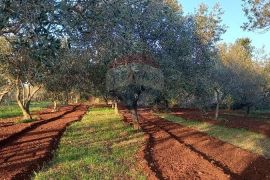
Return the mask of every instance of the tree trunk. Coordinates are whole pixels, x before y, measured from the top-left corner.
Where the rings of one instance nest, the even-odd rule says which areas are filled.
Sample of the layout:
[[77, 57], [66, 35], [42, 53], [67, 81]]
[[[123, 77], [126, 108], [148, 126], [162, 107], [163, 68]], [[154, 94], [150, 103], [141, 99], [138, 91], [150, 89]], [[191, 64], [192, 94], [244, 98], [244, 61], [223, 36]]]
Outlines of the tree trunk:
[[22, 86], [22, 104], [25, 105], [25, 89], [23, 83]]
[[246, 115], [249, 115], [250, 113], [250, 106], [247, 106]]
[[32, 118], [29, 111], [29, 106], [28, 104], [28, 109], [26, 109], [21, 100], [21, 93], [20, 89], [19, 85], [20, 86], [18, 82], [16, 84], [17, 93], [16, 91], [16, 99], [19, 106], [23, 114], [23, 119], [32, 119]]
[[219, 112], [220, 102], [220, 96], [218, 90], [216, 92], [217, 99], [216, 106], [215, 116], [215, 120], [218, 120], [219, 116]]
[[219, 116], [219, 105], [220, 107], [219, 102], [217, 102], [216, 107], [215, 116], [215, 120], [218, 120]]
[[12, 88], [12, 85], [9, 85], [9, 86], [5, 88], [1, 93], [0, 91], [0, 104], [2, 101], [4, 96], [10, 92]]
[[54, 106], [53, 107], [53, 112], [56, 112], [57, 110], [57, 101], [55, 99], [53, 102]]
[[66, 91], [65, 90], [64, 97], [64, 104], [67, 105], [68, 105], [69, 99], [68, 95], [69, 97], [69, 93]]
[[28, 100], [27, 103], [26, 101], [24, 106], [26, 111], [30, 114], [30, 104], [31, 100]]
[[108, 104], [109, 106], [108, 102], [108, 99], [106, 95], [104, 95], [103, 98], [107, 106]]
[[168, 100], [164, 99], [165, 108], [165, 112], [169, 112], [170, 110], [170, 108]]
[[131, 112], [133, 124], [134, 129], [138, 130], [139, 128], [140, 130], [139, 121], [137, 110], [137, 103], [136, 99], [133, 103], [131, 110]]
[[0, 104], [1, 102], [2, 101], [4, 96], [9, 92], [7, 91], [3, 92], [0, 94]]
[[[20, 88], [22, 87], [20, 83], [19, 84], [20, 80], [18, 76], [16, 82], [16, 99], [19, 106], [23, 114], [23, 119], [32, 119], [30, 112], [30, 105], [31, 101], [34, 96], [41, 88], [41, 86], [38, 86], [37, 89], [33, 90], [32, 94], [31, 91], [30, 87], [31, 85], [32, 84], [28, 84], [28, 88], [27, 97], [24, 97], [24, 102], [23, 104], [21, 97], [22, 99], [21, 94], [21, 90]], [[24, 91], [24, 88], [23, 89]]]
[[3, 98], [6, 94], [7, 93], [1, 93], [0, 96], [0, 104]]
[[80, 94], [76, 94], [75, 97], [75, 103], [78, 103], [80, 99]]
[[115, 114], [119, 114], [118, 105], [117, 101], [115, 101], [114, 104], [114, 108]]
[[134, 129], [138, 130], [139, 128], [140, 130], [139, 123], [137, 110], [137, 107], [133, 107], [131, 110], [131, 112], [133, 124]]

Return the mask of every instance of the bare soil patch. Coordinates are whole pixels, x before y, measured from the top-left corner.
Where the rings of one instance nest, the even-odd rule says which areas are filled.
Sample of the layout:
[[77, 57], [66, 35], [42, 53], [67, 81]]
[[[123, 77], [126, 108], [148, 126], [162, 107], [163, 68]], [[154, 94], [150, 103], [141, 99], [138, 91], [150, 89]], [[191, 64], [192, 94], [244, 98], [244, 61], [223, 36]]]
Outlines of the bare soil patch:
[[[143, 130], [148, 136], [144, 150], [141, 156], [145, 162], [145, 169], [147, 170], [149, 179], [270, 179], [270, 161], [261, 156], [249, 152], [227, 143], [211, 137], [206, 134], [163, 119], [156, 116], [147, 111], [140, 110], [140, 123]], [[124, 116], [126, 121], [130, 122], [130, 114], [125, 111]], [[150, 168], [151, 173], [148, 172]]]
[[47, 109], [43, 110], [38, 113], [35, 113], [39, 116], [38, 119], [32, 122], [26, 123], [17, 123], [15, 122], [21, 118], [19, 117], [12, 118], [5, 120], [1, 120], [0, 123], [0, 147], [11, 139], [15, 136], [18, 136], [25, 131], [26, 131], [34, 127], [35, 126], [40, 125], [54, 119], [59, 117], [74, 110], [75, 106], [64, 106], [66, 107], [62, 107], [56, 112], [50, 112], [52, 111], [51, 109]]
[[[1, 140], [0, 151], [0, 175], [1, 179], [29, 179], [31, 174], [34, 170], [38, 170], [42, 165], [50, 159], [55, 148], [56, 148], [62, 134], [67, 126], [71, 123], [75, 121], [80, 120], [87, 111], [88, 107], [84, 105], [78, 105], [72, 106], [62, 107], [59, 112], [55, 113], [41, 113], [39, 121], [31, 123], [27, 123], [27, 125], [20, 124], [19, 126], [13, 125], [14, 130], [6, 133], [6, 139]], [[2, 132], [7, 130], [8, 127], [1, 127], [0, 131]]]

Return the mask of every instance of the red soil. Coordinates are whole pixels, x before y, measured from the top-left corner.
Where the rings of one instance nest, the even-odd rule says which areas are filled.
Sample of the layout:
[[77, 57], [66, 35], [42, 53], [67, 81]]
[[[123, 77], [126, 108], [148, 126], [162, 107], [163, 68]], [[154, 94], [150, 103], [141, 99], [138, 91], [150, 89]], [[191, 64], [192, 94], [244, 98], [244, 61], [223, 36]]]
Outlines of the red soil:
[[[176, 123], [171, 122], [155, 116], [148, 111], [140, 111], [140, 123], [143, 130], [148, 136], [147, 143], [141, 156], [141, 161], [145, 161], [144, 168], [147, 170], [149, 179], [270, 179], [270, 161], [261, 156], [249, 152], [222, 141], [190, 128], [184, 127]], [[126, 112], [123, 114], [126, 121], [130, 123], [130, 114]]]
[[244, 128], [254, 132], [260, 133], [270, 137], [270, 123], [266, 121], [260, 121], [254, 118], [249, 117], [239, 116], [229, 115], [221, 113], [222, 115], [228, 121], [213, 120], [212, 116], [211, 116], [213, 113], [208, 114], [208, 116], [203, 116], [201, 112], [199, 110], [191, 109], [174, 109], [172, 114], [175, 115], [182, 117], [189, 120], [198, 120], [206, 122], [217, 125], [221, 125], [232, 128]]
[[22, 117], [18, 117], [6, 119], [0, 121], [0, 147], [5, 141], [7, 142], [12, 136], [17, 135], [21, 132], [22, 132], [28, 129], [37, 124], [45, 123], [50, 120], [58, 117], [66, 113], [73, 111], [75, 107], [73, 106], [67, 106], [59, 108], [59, 111], [51, 113], [51, 109], [46, 109], [39, 112], [39, 116], [38, 120], [28, 123], [17, 123], [15, 122], [21, 118]]
[[52, 157], [52, 152], [56, 147], [59, 141], [62, 134], [67, 126], [71, 123], [80, 119], [85, 114], [87, 110], [87, 106], [81, 105], [75, 106], [69, 106], [61, 108], [59, 112], [55, 113], [44, 112], [40, 115], [41, 119], [33, 123], [11, 125], [13, 126], [13, 130], [9, 130], [9, 126], [5, 126], [0, 128], [0, 132], [4, 135], [0, 143], [0, 175], [1, 179], [29, 179], [29, 177], [34, 170], [37, 170], [46, 162]]
[[[165, 120], [154, 115], [148, 110], [139, 110], [140, 120], [140, 124], [143, 130], [147, 135], [145, 147], [138, 157], [143, 164], [143, 167], [149, 179], [270, 179], [270, 161], [261, 156], [249, 152], [190, 128]], [[7, 133], [6, 138], [0, 139], [0, 179], [28, 179], [32, 172], [38, 169], [52, 157], [52, 153], [58, 144], [59, 140], [67, 125], [80, 119], [87, 111], [87, 107], [82, 105], [74, 106], [63, 107], [58, 113], [43, 112], [39, 121], [32, 123], [23, 130], [18, 129], [12, 133]], [[126, 122], [131, 122], [131, 115], [126, 111], [122, 111]], [[0, 127], [0, 132], [6, 131], [8, 126]]]

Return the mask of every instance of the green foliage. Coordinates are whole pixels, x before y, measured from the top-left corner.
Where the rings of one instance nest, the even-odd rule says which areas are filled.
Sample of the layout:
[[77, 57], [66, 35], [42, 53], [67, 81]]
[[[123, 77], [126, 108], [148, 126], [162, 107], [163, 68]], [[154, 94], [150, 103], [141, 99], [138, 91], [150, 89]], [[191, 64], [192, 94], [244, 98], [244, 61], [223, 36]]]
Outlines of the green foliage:
[[243, 9], [248, 19], [248, 22], [244, 23], [243, 28], [250, 31], [258, 29], [267, 30], [269, 30], [270, 26], [270, 2], [267, 0], [243, 0], [244, 4], [244, 9]]
[[182, 12], [182, 8], [181, 4], [178, 4], [180, 3], [176, 0], [164, 0], [165, 4], [166, 4], [171, 8], [172, 8], [173, 11], [178, 12]]
[[[61, 46], [60, 41], [62, 34], [58, 33], [63, 30], [60, 22], [58, 18], [59, 12], [57, 9], [59, 2], [53, 0], [36, 2], [31, 0], [25, 1], [1, 1], [0, 3], [1, 15], [5, 15], [0, 24], [0, 36], [5, 36], [9, 41], [12, 53], [7, 54], [5, 58], [0, 58], [0, 76], [4, 76], [8, 78], [8, 82], [15, 84], [16, 90], [16, 99], [22, 111], [25, 118], [31, 118], [29, 111], [29, 106], [34, 95], [40, 90], [42, 85], [47, 81], [48, 74], [50, 71], [50, 62], [56, 58], [57, 53]], [[25, 101], [22, 100], [22, 93], [26, 84], [30, 87], [36, 87], [36, 90], [32, 90], [30, 93], [26, 93]]]
[[58, 179], [146, 179], [141, 173], [136, 166], [135, 155], [143, 144], [143, 132], [136, 132], [130, 127], [128, 127], [122, 122], [120, 117], [114, 113], [111, 109], [98, 108], [96, 109], [91, 109], [87, 115], [79, 122], [73, 124], [68, 128], [60, 142], [59, 148], [56, 152], [55, 156], [50, 164], [34, 176], [34, 179], [51, 179], [49, 178]]
[[[168, 54], [159, 54], [167, 60], [164, 63], [165, 67], [163, 69], [165, 77], [165, 94], [167, 99], [174, 104], [185, 104], [202, 108], [209, 105], [212, 96], [212, 81], [208, 81], [212, 79], [211, 75], [215, 67], [217, 57], [215, 44], [219, 41], [221, 36], [226, 30], [226, 26], [222, 24], [221, 17], [223, 13], [219, 5], [215, 6], [211, 12], [205, 4], [201, 4], [199, 8], [194, 15], [182, 19], [179, 16], [177, 22], [182, 23], [175, 26], [182, 30], [179, 36], [184, 37], [179, 42], [171, 40], [170, 43], [172, 46], [166, 44], [163, 50], [168, 50]], [[184, 27], [180, 25], [185, 25]]]
[[221, 35], [225, 33], [227, 27], [223, 24], [222, 23], [222, 18], [223, 12], [219, 4], [218, 3], [214, 6], [212, 11], [209, 11], [209, 9], [207, 5], [203, 3], [202, 3], [197, 10], [196, 14], [195, 15], [196, 31], [201, 40], [204, 44], [212, 44], [220, 40], [221, 39]]
[[[161, 91], [163, 88], [163, 77], [162, 73], [159, 69], [152, 67], [148, 65], [136, 64], [128, 64], [130, 65], [125, 65], [110, 69], [107, 76], [108, 78], [107, 88], [110, 90], [119, 89], [123, 88], [131, 84], [136, 82], [136, 85], [146, 87], [144, 88], [149, 88], [159, 90]], [[131, 72], [134, 77], [134, 82], [130, 79]]]
[[[164, 85], [164, 77], [160, 69], [147, 64], [142, 64], [134, 62], [133, 63], [122, 65], [109, 69], [107, 73], [106, 84], [108, 91], [112, 93], [110, 94], [120, 99], [123, 103], [129, 107], [138, 106], [133, 102], [137, 103], [141, 94], [146, 94], [155, 98], [159, 94], [155, 92], [162, 92]], [[144, 99], [144, 103], [146, 103], [146, 99]], [[143, 59], [146, 61], [147, 63], [147, 59]]]
[[[0, 85], [1, 89], [0, 95], [6, 93], [10, 89], [9, 85], [15, 81], [20, 92], [24, 84], [31, 84], [31, 86], [45, 87], [51, 99], [64, 100], [70, 94], [83, 94], [107, 97], [108, 93], [106, 87], [106, 74], [112, 74], [109, 65], [114, 61], [120, 58], [136, 54], [146, 54], [152, 57], [159, 68], [155, 68], [143, 66], [125, 67], [123, 73], [116, 69], [117, 73], [123, 77], [114, 80], [114, 85], [121, 84], [121, 90], [126, 98], [132, 96], [133, 100], [137, 100], [139, 95], [147, 92], [146, 89], [153, 89], [147, 93], [151, 95], [157, 94], [162, 100], [174, 104], [189, 103], [193, 106], [202, 108], [211, 105], [215, 97], [214, 93], [220, 92], [221, 99], [232, 98], [234, 102], [246, 106], [252, 106], [260, 101], [268, 88], [265, 79], [266, 75], [262, 78], [260, 69], [253, 61], [254, 50], [249, 39], [240, 39], [231, 46], [221, 46], [218, 51], [216, 44], [220, 41], [227, 28], [222, 22], [223, 11], [218, 3], [211, 9], [202, 3], [194, 13], [185, 16], [180, 5], [176, 0], [146, 0], [142, 1], [134, 0], [125, 0], [105, 1], [101, 0], [89, 1], [52, 1], [54, 0], [36, 2], [29, 0], [24, 2], [8, 1], [1, 1], [0, 12], [1, 17], [0, 34], [8, 39], [0, 38]], [[267, 27], [267, 16], [269, 4], [264, 0], [259, 1], [245, 0], [246, 4], [245, 9], [251, 23], [258, 19], [256, 26], [249, 23], [249, 28], [262, 27]], [[128, 82], [131, 74], [137, 77], [136, 81]], [[130, 91], [123, 89], [124, 85], [134, 89]], [[149, 95], [144, 95], [143, 100], [151, 99]], [[108, 90], [117, 90], [112, 87]], [[114, 75], [109, 76], [111, 79]]]
[[7, 39], [1, 36], [0, 37], [0, 96], [3, 90], [4, 92], [6, 88], [11, 84], [9, 76], [8, 77], [6, 73], [4, 73], [7, 66], [8, 65], [4, 63], [6, 59], [11, 53], [11, 51], [12, 53], [10, 44], [7, 40]]
[[1, 36], [0, 37], [0, 55], [2, 59], [2, 55], [3, 56], [7, 55], [11, 53], [11, 48], [10, 44], [5, 37]]
[[266, 83], [266, 77], [263, 73], [263, 69], [252, 60], [252, 52], [251, 41], [246, 38], [242, 39], [239, 39], [233, 44], [229, 46], [224, 45], [220, 46], [220, 59], [221, 61], [217, 70], [215, 78], [219, 88], [221, 88], [224, 98], [228, 96], [232, 97], [235, 107], [241, 108], [242, 107], [251, 107], [261, 102], [264, 98], [266, 92], [264, 87]]

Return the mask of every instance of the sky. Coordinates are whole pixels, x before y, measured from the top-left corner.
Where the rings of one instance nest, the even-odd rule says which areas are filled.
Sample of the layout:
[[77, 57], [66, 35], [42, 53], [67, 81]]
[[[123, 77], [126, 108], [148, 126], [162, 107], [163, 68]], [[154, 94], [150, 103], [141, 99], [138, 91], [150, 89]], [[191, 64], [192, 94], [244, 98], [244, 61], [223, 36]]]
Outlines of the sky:
[[270, 31], [266, 32], [267, 33], [262, 33], [262, 31], [252, 32], [244, 31], [241, 27], [245, 21], [246, 22], [247, 22], [247, 18], [246, 18], [242, 9], [242, 0], [178, 0], [182, 5], [183, 10], [185, 14], [192, 13], [194, 13], [195, 10], [198, 6], [202, 2], [206, 4], [211, 8], [213, 7], [215, 3], [219, 2], [224, 12], [223, 19], [223, 23], [228, 26], [227, 32], [222, 36], [223, 41], [229, 43], [233, 43], [237, 38], [246, 37], [250, 38], [252, 41], [252, 45], [256, 47], [257, 48], [261, 48], [265, 45], [265, 51], [270, 54]]

